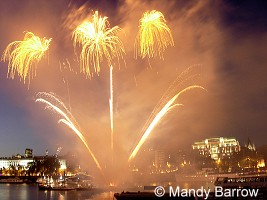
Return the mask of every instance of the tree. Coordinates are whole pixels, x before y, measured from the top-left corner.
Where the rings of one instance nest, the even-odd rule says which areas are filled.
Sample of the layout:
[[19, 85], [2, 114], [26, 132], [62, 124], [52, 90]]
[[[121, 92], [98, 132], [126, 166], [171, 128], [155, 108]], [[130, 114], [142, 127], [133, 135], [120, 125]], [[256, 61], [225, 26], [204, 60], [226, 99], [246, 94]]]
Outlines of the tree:
[[56, 157], [52, 156], [54, 157], [47, 157], [49, 156], [45, 157], [43, 164], [45, 171], [44, 169], [45, 174], [50, 175], [57, 175], [58, 171], [59, 171], [60, 165], [59, 161]]

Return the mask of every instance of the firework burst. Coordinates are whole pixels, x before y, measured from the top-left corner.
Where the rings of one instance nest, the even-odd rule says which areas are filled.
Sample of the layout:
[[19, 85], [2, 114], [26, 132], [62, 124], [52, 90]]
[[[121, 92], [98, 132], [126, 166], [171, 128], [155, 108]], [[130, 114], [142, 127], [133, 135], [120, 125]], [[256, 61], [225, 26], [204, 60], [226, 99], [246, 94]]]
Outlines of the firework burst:
[[135, 57], [140, 56], [142, 59], [146, 57], [150, 58], [159, 56], [159, 57], [163, 59], [163, 53], [168, 46], [174, 46], [174, 42], [169, 28], [166, 24], [166, 21], [163, 14], [158, 11], [154, 10], [150, 12], [145, 12], [140, 20], [139, 30], [136, 38], [135, 45]]
[[[64, 103], [52, 94], [50, 93], [43, 92], [39, 92], [37, 95], [36, 103], [37, 102], [39, 102], [44, 104], [47, 106], [44, 108], [50, 109], [58, 114], [63, 118], [59, 119], [58, 123], [63, 123], [73, 130], [76, 135], [78, 136], [85, 146], [92, 157], [95, 163], [103, 175], [103, 172], [101, 167], [98, 161], [92, 151], [89, 147], [87, 142], [85, 138], [79, 129], [77, 123], [75, 119], [72, 115], [71, 113], [64, 104]], [[50, 102], [52, 101], [54, 102], [58, 105], [56, 105]], [[59, 108], [62, 107], [62, 109]]]
[[117, 35], [120, 29], [118, 26], [112, 27], [114, 28], [109, 28], [109, 23], [106, 16], [104, 17], [99, 16], [97, 11], [93, 14], [92, 21], [85, 21], [76, 28], [73, 33], [73, 38], [74, 46], [75, 48], [78, 44], [81, 45], [80, 62], [81, 70], [87, 77], [92, 77], [91, 66], [93, 66], [95, 72], [98, 73], [100, 72], [100, 64], [105, 57], [110, 66], [112, 61], [115, 57], [119, 63], [119, 59], [123, 59], [123, 55], [125, 54], [124, 47], [121, 41]]
[[8, 60], [8, 76], [14, 79], [15, 74], [17, 73], [20, 78], [23, 79], [24, 83], [26, 82], [27, 76], [30, 84], [30, 80], [36, 73], [36, 63], [39, 62], [49, 48], [52, 39], [41, 38], [37, 36], [36, 36], [31, 32], [26, 32], [23, 40], [21, 41], [15, 41], [9, 44], [5, 50], [3, 54], [3, 60], [6, 61]]

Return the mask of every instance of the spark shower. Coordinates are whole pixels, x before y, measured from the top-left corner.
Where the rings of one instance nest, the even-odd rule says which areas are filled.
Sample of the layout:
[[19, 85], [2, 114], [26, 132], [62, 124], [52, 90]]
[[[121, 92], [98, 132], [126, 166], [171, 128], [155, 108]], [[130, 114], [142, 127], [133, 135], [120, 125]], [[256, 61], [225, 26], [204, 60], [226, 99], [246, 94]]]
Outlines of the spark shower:
[[[101, 17], [96, 10], [91, 18], [86, 19], [73, 30], [72, 35], [74, 50], [77, 56], [79, 50], [80, 71], [88, 77], [92, 77], [93, 73], [99, 74], [102, 61], [105, 60], [110, 70], [110, 97], [108, 101], [110, 109], [110, 136], [112, 156], [113, 161], [114, 138], [115, 130], [114, 132], [113, 99], [113, 66], [119, 65], [120, 60], [124, 60], [125, 52], [123, 44], [118, 36], [118, 32], [122, 30], [117, 26], [110, 28], [107, 16]], [[24, 39], [21, 41], [16, 41], [9, 44], [3, 54], [3, 61], [8, 61], [8, 76], [14, 78], [16, 73], [24, 82], [28, 78], [30, 84], [30, 78], [34, 77], [37, 63], [40, 62], [49, 49], [52, 39], [42, 39], [30, 32], [26, 32]], [[140, 21], [139, 29], [135, 40], [134, 49], [134, 56], [143, 59], [146, 57], [149, 59], [158, 57], [163, 60], [163, 54], [168, 46], [175, 46], [170, 29], [167, 25], [163, 14], [155, 10], [145, 12]], [[129, 157], [129, 162], [135, 157], [142, 146], [149, 137], [153, 130], [166, 114], [176, 107], [181, 106], [177, 101], [180, 95], [192, 89], [206, 89], [196, 83], [183, 86], [184, 81], [187, 82], [194, 81], [196, 76], [200, 73], [194, 73], [193, 67], [186, 70], [180, 75], [177, 78], [160, 100], [158, 105], [154, 109], [144, 126], [141, 132], [141, 138], [138, 138], [138, 142]], [[61, 100], [55, 94], [46, 92], [39, 92], [36, 97], [36, 102], [44, 104], [46, 108], [51, 110], [55, 113], [60, 116], [58, 123], [63, 123], [75, 133], [83, 143], [94, 161], [94, 163], [103, 175], [102, 167], [91, 148], [83, 133], [74, 117]]]

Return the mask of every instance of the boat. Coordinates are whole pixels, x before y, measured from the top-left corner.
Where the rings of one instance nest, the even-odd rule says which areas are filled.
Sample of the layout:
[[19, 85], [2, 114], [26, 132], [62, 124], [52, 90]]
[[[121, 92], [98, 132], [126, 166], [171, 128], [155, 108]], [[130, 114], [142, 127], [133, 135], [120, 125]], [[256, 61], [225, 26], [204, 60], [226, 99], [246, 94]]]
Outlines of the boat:
[[154, 192], [143, 192], [139, 191], [137, 192], [127, 192], [115, 193], [114, 196], [117, 200], [155, 200], [153, 199], [157, 200], [174, 199], [182, 199], [180, 198], [186, 199], [190, 199], [195, 200], [195, 197], [191, 196], [192, 197], [170, 197], [169, 193], [165, 193], [163, 196], [159, 197], [156, 196]]
[[267, 176], [242, 176], [238, 177], [217, 177], [216, 181], [215, 181], [214, 185], [217, 186], [224, 188], [256, 188], [267, 189]]
[[74, 176], [70, 177], [69, 177], [65, 179], [65, 184], [67, 184], [69, 186], [73, 187], [77, 190], [91, 190], [93, 189], [92, 178], [93, 180], [92, 176], [85, 174], [80, 173]]
[[78, 191], [84, 191], [93, 190], [94, 189], [93, 186], [89, 185], [88, 186], [86, 185], [78, 185], [78, 187], [74, 188]]
[[141, 199], [139, 200], [144, 199], [152, 199], [157, 198], [154, 193], [150, 192], [142, 192], [138, 191], [140, 192], [129, 192], [115, 193], [114, 196], [117, 200], [130, 200]]
[[17, 184], [24, 183], [24, 181], [23, 180], [16, 177], [14, 178], [12, 178], [0, 179], [0, 183], [9, 183], [9, 184], [11, 183], [14, 184], [12, 183]]
[[204, 173], [186, 174], [180, 174], [176, 173], [175, 176], [176, 182], [209, 182], [213, 182], [219, 177], [239, 177], [239, 174], [235, 173], [226, 173], [222, 174], [216, 173]]
[[210, 200], [216, 199], [220, 199], [216, 195], [217, 191], [219, 191], [219, 194], [222, 194], [226, 196], [227, 193], [228, 198], [224, 197], [223, 199], [247, 199], [251, 200], [252, 199], [256, 200], [261, 199], [267, 199], [267, 176], [265, 175], [263, 176], [259, 174], [257, 175], [246, 176], [232, 177], [217, 177], [217, 178], [214, 183], [215, 188], [213, 193], [212, 191], [207, 199], [211, 199]]
[[58, 190], [65, 191], [70, 190], [74, 190], [77, 188], [68, 185], [64, 183], [66, 182], [65, 181], [61, 179], [57, 180], [53, 180], [52, 176], [51, 178], [46, 178], [38, 180], [38, 186], [39, 190]]
[[75, 190], [79, 191], [84, 190], [88, 191], [93, 189], [92, 181], [92, 177], [88, 175], [81, 174], [77, 174], [77, 175], [70, 177], [65, 178], [61, 177], [59, 179], [55, 179], [55, 180], [51, 177], [39, 179], [38, 182], [39, 190]]
[[46, 185], [40, 184], [38, 186], [40, 191], [41, 190], [58, 190], [62, 191], [75, 190], [75, 188], [66, 186], [61, 185], [63, 186], [56, 186]]

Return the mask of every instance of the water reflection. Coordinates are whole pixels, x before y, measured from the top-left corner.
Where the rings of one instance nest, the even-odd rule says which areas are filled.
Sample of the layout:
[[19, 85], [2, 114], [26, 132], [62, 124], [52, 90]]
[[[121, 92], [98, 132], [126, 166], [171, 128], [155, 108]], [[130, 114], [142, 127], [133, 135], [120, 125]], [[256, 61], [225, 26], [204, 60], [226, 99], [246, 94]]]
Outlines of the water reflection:
[[104, 192], [99, 190], [87, 191], [40, 191], [38, 188], [37, 184], [0, 184], [0, 199], [3, 200], [37, 200], [35, 199], [42, 200], [71, 200], [75, 199], [80, 200], [89, 199], [96, 200], [112, 200], [113, 198], [113, 192]]
[[[18, 200], [16, 199], [25, 200], [70, 200], [113, 200], [114, 192], [107, 191], [101, 190], [79, 191], [73, 191], [75, 190], [67, 191], [47, 191], [39, 190], [37, 184], [0, 184], [0, 199], [3, 200]], [[192, 183], [184, 182], [169, 182], [167, 183], [155, 183], [155, 185], [160, 185], [164, 186], [171, 185], [174, 187], [178, 186], [182, 189], [198, 189], [202, 187], [205, 189], [209, 189], [213, 190], [214, 186], [212, 182], [190, 182]], [[132, 188], [130, 189], [126, 187], [125, 188], [119, 189], [115, 192], [130, 191], [142, 191], [144, 187], [140, 188]], [[152, 185], [151, 183], [147, 185]]]
[[108, 192], [100, 192], [100, 193], [96, 191], [39, 191], [38, 189], [38, 199], [43, 200], [64, 200], [73, 199], [78, 200], [91, 199], [103, 199], [107, 200], [109, 199], [113, 199], [113, 193], [112, 195]]

